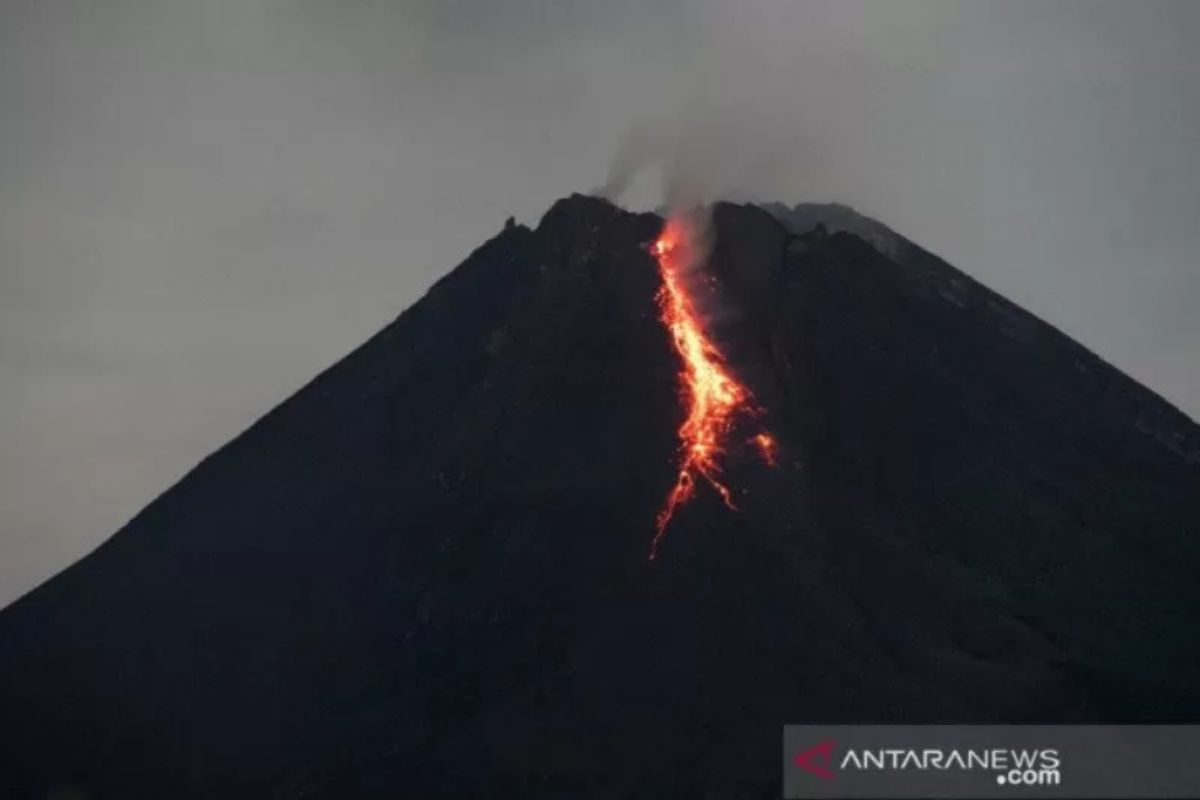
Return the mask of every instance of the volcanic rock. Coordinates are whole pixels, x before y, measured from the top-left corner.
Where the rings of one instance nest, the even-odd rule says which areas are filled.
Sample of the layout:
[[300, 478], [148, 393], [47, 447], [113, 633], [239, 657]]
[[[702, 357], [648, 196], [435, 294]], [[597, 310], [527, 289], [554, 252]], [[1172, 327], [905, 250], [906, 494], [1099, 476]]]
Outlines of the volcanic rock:
[[0, 796], [35, 799], [70, 789], [90, 798], [779, 797], [781, 726], [801, 722], [1180, 722], [1200, 719], [1200, 431], [1187, 417], [1065, 336], [889, 230], [840, 206], [834, 212], [719, 204], [713, 214], [715, 245], [708, 266], [723, 302], [711, 328], [780, 446], [774, 469], [737, 440], [725, 460], [738, 511], [727, 510], [706, 486], [675, 515], [655, 561], [647, 561], [655, 515], [676, 477], [679, 365], [658, 316], [656, 264], [646, 251], [663, 221], [580, 195], [556, 202], [535, 229], [509, 224], [387, 327], [199, 465], [93, 553], [0, 614]]

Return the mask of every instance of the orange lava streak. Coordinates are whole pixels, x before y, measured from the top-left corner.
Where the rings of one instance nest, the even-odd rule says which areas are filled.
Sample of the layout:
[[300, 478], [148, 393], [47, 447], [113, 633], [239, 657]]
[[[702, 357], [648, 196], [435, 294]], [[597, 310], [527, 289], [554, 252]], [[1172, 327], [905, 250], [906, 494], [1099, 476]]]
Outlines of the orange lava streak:
[[[688, 413], [679, 430], [681, 461], [676, 481], [656, 519], [656, 533], [651, 546], [650, 559], [656, 558], [658, 546], [676, 510], [694, 496], [697, 480], [702, 477], [720, 496], [727, 507], [734, 509], [731, 492], [720, 478], [720, 457], [724, 451], [724, 442], [739, 412], [754, 413], [751, 393], [729, 373], [721, 353], [706, 334], [687, 286], [684, 272], [696, 246], [683, 220], [670, 219], [651, 249], [659, 265], [663, 283], [658, 296], [662, 322], [670, 332], [674, 346], [682, 361], [680, 376]], [[769, 435], [763, 433], [754, 438], [765, 460], [773, 466], [775, 442]]]
[[759, 450], [765, 463], [769, 466], [775, 467], [777, 463], [777, 443], [769, 433], [761, 432], [752, 437], [752, 441]]

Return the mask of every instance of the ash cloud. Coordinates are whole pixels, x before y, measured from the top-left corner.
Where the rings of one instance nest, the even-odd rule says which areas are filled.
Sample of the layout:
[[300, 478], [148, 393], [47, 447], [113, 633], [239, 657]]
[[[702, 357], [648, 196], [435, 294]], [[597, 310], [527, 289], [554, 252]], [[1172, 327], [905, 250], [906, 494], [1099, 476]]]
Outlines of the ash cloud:
[[625, 198], [638, 179], [648, 174], [657, 178], [659, 183], [655, 203], [670, 210], [682, 210], [723, 200], [769, 200], [794, 194], [792, 177], [800, 173], [818, 148], [807, 139], [799, 125], [772, 119], [751, 103], [727, 104], [722, 97], [697, 97], [681, 104], [674, 116], [638, 119], [624, 132], [609, 163], [605, 181], [594, 193], [616, 203]]

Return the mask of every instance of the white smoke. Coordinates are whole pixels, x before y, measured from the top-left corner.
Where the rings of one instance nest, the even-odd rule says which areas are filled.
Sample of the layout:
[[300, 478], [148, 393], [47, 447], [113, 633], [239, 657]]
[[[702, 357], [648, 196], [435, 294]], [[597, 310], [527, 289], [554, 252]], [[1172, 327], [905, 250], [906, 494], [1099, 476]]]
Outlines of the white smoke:
[[693, 95], [633, 121], [615, 149], [604, 183], [595, 193], [613, 202], [620, 202], [639, 178], [656, 173], [660, 181], [658, 203], [672, 212], [721, 201], [771, 201], [796, 195], [797, 177], [812, 160], [813, 144], [792, 124], [783, 124], [759, 103], [739, 102], [720, 95]]

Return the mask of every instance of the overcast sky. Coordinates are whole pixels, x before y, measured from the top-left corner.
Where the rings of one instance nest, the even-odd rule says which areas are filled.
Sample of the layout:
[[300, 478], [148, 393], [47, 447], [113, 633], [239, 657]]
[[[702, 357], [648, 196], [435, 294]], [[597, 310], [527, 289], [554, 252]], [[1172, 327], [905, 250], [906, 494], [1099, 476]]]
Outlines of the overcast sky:
[[[556, 197], [598, 186], [621, 143], [658, 130], [711, 154], [710, 188], [741, 197], [846, 202], [880, 219], [1071, 334], [1196, 418], [1200, 416], [1200, 248], [1200, 4], [850, 2], [509, 0], [0, 0], [0, 604], [6, 603], [94, 547], [204, 456], [383, 325], [512, 216], [532, 224]], [[634, 187], [631, 204], [658, 202], [652, 174]]]

